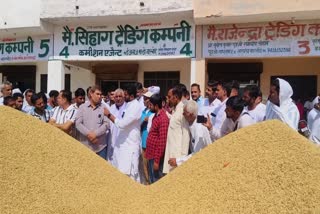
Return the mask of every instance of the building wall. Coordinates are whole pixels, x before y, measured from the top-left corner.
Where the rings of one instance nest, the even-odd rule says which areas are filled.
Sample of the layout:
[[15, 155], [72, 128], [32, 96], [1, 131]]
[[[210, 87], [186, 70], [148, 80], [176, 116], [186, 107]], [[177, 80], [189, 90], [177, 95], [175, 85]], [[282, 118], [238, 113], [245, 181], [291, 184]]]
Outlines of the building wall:
[[317, 75], [317, 93], [320, 93], [320, 58], [276, 58], [272, 59], [266, 59], [262, 60], [263, 64], [263, 72], [260, 79], [261, 81], [261, 88], [264, 95], [267, 96], [269, 93], [270, 81], [270, 77], [280, 75], [278, 76], [285, 75]]
[[308, 0], [281, 0], [283, 1], [275, 0], [217, 0], [213, 1], [209, 0], [193, 0], [195, 22], [198, 24], [219, 23], [226, 23], [233, 22], [237, 23], [244, 22], [257, 22], [277, 20], [290, 20], [293, 16], [297, 19], [310, 19], [317, 18], [320, 10], [320, 1]]
[[[0, 29], [20, 28], [27, 27], [40, 27], [40, 6], [41, 0], [30, 0], [26, 1], [16, 0], [4, 1], [6, 0], [1, 0], [0, 3]], [[0, 34], [1, 36], [1, 31]]]
[[[138, 1], [132, 0], [107, 0], [109, 1], [101, 0], [97, 0], [93, 3], [89, 0], [71, 0], [67, 1], [63, 0], [42, 0], [41, 18], [67, 17], [104, 16], [123, 15], [146, 14], [156, 13], [173, 12], [179, 11], [192, 10], [192, 0], [182, 0], [178, 1], [172, 0], [163, 1], [147, 0]], [[140, 2], [144, 2], [144, 6], [140, 6]], [[76, 6], [80, 7], [77, 11]]]
[[180, 82], [186, 85], [187, 88], [190, 88], [190, 78], [191, 60], [189, 59], [173, 59], [169, 60], [152, 60], [140, 61], [139, 63], [138, 80], [139, 82], [143, 82], [144, 78], [144, 72], [149, 71], [159, 72], [162, 71], [180, 71]]

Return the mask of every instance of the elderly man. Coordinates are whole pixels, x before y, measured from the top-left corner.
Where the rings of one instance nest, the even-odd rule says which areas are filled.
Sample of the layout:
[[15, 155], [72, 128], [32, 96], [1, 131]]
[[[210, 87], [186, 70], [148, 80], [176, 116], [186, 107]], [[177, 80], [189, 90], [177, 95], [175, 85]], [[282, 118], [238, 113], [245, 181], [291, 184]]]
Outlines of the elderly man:
[[114, 146], [113, 161], [115, 167], [120, 170], [120, 171], [134, 180], [140, 182], [139, 170], [138, 165], [139, 165], [140, 147], [141, 143], [140, 128], [141, 106], [139, 102], [136, 98], [137, 94], [137, 89], [135, 84], [129, 84], [124, 91], [125, 99], [127, 103], [126, 109], [124, 111], [121, 118], [118, 118], [114, 115], [106, 108], [104, 109], [104, 113], [114, 124], [118, 128], [119, 132]]
[[[126, 107], [126, 104], [124, 96], [124, 91], [121, 89], [116, 89], [114, 92], [114, 98], [115, 104], [110, 107], [110, 113], [116, 117], [116, 118], [121, 119], [124, 115], [124, 111]], [[113, 165], [114, 165], [113, 158], [113, 153], [115, 144], [119, 134], [119, 129], [112, 123], [110, 123], [110, 132], [108, 140], [107, 153], [107, 160]]]
[[310, 140], [319, 145], [320, 145], [320, 97], [319, 97], [316, 104], [315, 104], [313, 109], [309, 112], [308, 117], [308, 127], [310, 131]]
[[102, 98], [101, 97], [101, 89], [97, 86], [92, 86], [89, 90], [90, 101], [86, 102], [79, 107], [76, 117], [76, 128], [82, 135], [81, 139], [81, 143], [86, 146], [98, 155], [104, 159], [106, 159], [107, 153], [106, 132], [109, 127], [109, 123], [108, 119], [104, 115], [104, 107], [101, 103]]
[[0, 90], [2, 95], [0, 98], [0, 105], [3, 105], [4, 98], [8, 96], [11, 96], [12, 94], [12, 83], [8, 81], [3, 82], [0, 86]]
[[269, 100], [266, 107], [266, 120], [273, 119], [277, 119], [285, 123], [292, 128], [296, 130], [298, 129], [298, 125], [299, 119], [300, 117], [299, 112], [297, 107], [292, 100], [291, 97], [293, 95], [293, 91], [292, 88], [288, 82], [282, 79], [278, 78], [271, 82]]
[[189, 134], [189, 128], [188, 123], [183, 116], [183, 107], [184, 105], [182, 100], [183, 90], [180, 86], [172, 88], [168, 92], [168, 96], [169, 104], [173, 109], [173, 113], [170, 119], [169, 128], [167, 136], [167, 141], [164, 160], [163, 173], [169, 173], [174, 167], [168, 162], [172, 158], [179, 158], [188, 155], [190, 137]]
[[200, 123], [197, 123], [198, 107], [196, 102], [192, 100], [189, 100], [184, 106], [183, 111], [183, 115], [189, 125], [189, 128], [191, 136], [190, 148], [191, 154], [182, 156], [178, 158], [170, 158], [169, 163], [172, 167], [178, 166], [189, 159], [192, 155], [196, 153], [208, 145], [212, 143], [208, 129]]

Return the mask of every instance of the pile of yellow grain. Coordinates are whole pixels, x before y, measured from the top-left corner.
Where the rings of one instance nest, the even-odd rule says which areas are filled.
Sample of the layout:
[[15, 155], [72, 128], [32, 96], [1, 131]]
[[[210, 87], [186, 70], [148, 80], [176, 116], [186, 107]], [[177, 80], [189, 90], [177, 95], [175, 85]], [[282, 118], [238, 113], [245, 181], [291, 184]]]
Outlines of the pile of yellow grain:
[[187, 162], [153, 185], [146, 187], [136, 183], [119, 172], [81, 144], [57, 129], [16, 111], [0, 106], [0, 196], [0, 213], [164, 213], [320, 213], [320, 150], [294, 131], [277, 121], [269, 121], [250, 127], [242, 129], [221, 139], [197, 154]]

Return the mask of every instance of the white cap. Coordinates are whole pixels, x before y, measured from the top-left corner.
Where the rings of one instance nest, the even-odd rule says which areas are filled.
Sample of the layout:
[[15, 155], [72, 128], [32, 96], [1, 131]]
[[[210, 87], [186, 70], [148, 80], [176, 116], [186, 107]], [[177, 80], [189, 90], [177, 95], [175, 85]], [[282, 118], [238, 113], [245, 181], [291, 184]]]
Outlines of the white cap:
[[142, 95], [149, 98], [155, 93], [153, 93], [149, 91], [145, 93]]
[[12, 90], [12, 94], [19, 93], [21, 93], [21, 90], [18, 88], [16, 88]]
[[149, 87], [148, 88], [148, 92], [151, 92], [153, 94], [159, 94], [160, 92], [160, 87], [156, 86], [151, 86]]

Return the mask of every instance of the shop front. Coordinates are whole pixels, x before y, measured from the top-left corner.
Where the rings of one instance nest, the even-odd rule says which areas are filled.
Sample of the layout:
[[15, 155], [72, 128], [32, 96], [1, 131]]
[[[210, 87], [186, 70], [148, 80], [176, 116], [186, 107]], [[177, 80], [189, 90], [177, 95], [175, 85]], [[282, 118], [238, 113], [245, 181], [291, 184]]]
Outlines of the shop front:
[[320, 91], [320, 20], [311, 20], [309, 21], [280, 21], [264, 23], [234, 24], [218, 25], [220, 24], [208, 25], [202, 25], [202, 56], [205, 60], [206, 72], [206, 81], [221, 80], [227, 81], [236, 80], [240, 82], [240, 88], [250, 84], [255, 84], [261, 87], [264, 99], [267, 99], [271, 80], [277, 77], [285, 79], [291, 84], [294, 90], [294, 98], [300, 98], [305, 99], [309, 96], [316, 96]]
[[189, 86], [190, 84], [190, 75], [192, 66], [191, 59], [195, 54], [195, 29], [192, 18], [181, 17], [174, 19], [162, 19], [154, 17], [145, 21], [131, 21], [108, 24], [96, 23], [91, 24], [81, 23], [76, 23], [61, 25], [55, 25], [54, 30], [54, 49], [52, 57], [49, 58], [48, 67], [48, 82], [47, 86], [48, 90], [54, 89], [58, 90], [63, 88], [65, 84], [65, 74], [70, 74], [71, 87], [71, 91], [75, 90], [79, 87], [85, 88], [91, 85], [96, 84], [100, 85], [104, 93], [117, 88], [122, 87], [125, 83], [137, 81], [143, 83], [147, 87], [153, 85], [158, 85], [162, 88], [161, 93], [165, 94], [170, 87], [177, 83], [181, 82]]

